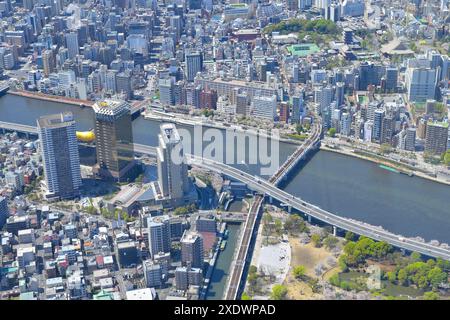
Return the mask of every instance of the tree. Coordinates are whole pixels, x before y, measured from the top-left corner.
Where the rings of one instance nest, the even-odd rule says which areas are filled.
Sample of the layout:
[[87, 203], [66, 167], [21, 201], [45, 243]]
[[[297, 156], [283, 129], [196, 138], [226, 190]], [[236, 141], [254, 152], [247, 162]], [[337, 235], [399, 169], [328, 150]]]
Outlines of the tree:
[[348, 241], [353, 241], [355, 238], [356, 237], [355, 234], [349, 231], [348, 230], [345, 234], [345, 239]]
[[339, 266], [342, 271], [342, 272], [346, 272], [348, 269], [347, 259], [347, 255], [345, 254], [343, 254], [339, 257], [338, 262]]
[[446, 166], [450, 166], [450, 150], [448, 150], [444, 153], [443, 157], [443, 161]]
[[299, 134], [303, 133], [304, 130], [302, 125], [300, 123], [296, 125], [296, 130], [297, 134]]
[[339, 287], [340, 286], [340, 282], [339, 275], [337, 274], [335, 274], [329, 278], [329, 283], [335, 286]]
[[279, 219], [277, 219], [273, 222], [275, 222], [275, 229], [278, 234], [281, 234], [282, 233], [283, 225], [281, 220]]
[[330, 137], [334, 137], [336, 133], [336, 128], [331, 128], [328, 130], [328, 134]]
[[396, 279], [396, 272], [394, 271], [389, 271], [391, 272], [387, 272], [387, 277], [389, 282], [394, 283], [395, 283]]
[[427, 276], [430, 283], [432, 287], [436, 289], [438, 286], [442, 284], [447, 282], [448, 278], [446, 273], [442, 271], [439, 267], [434, 267], [429, 271]]
[[380, 146], [380, 150], [382, 154], [386, 154], [391, 152], [392, 150], [392, 148], [390, 144], [388, 143], [384, 143]]
[[318, 234], [314, 234], [311, 236], [311, 240], [315, 247], [320, 247], [321, 245], [321, 236]]
[[398, 273], [397, 278], [399, 282], [399, 284], [404, 285], [408, 284], [407, 283], [408, 278], [408, 274], [405, 269], [400, 269]]
[[272, 291], [270, 298], [273, 300], [282, 300], [286, 298], [287, 293], [287, 289], [284, 285], [278, 284], [277, 284], [273, 286]]
[[305, 275], [306, 271], [306, 267], [302, 265], [297, 265], [299, 266], [294, 267], [293, 272], [294, 277], [299, 280], [303, 278]]
[[338, 243], [338, 239], [335, 237], [331, 235], [328, 235], [323, 241], [324, 246], [328, 249], [332, 249], [335, 248], [337, 243]]
[[299, 232], [307, 232], [307, 228], [306, 224], [302, 218], [298, 215], [294, 214], [290, 215], [289, 215], [284, 224], [284, 229], [288, 232], [295, 234]]
[[251, 265], [249, 268], [249, 272], [250, 274], [253, 273], [257, 273], [257, 267], [255, 265]]
[[416, 252], [412, 252], [410, 256], [412, 261], [416, 262], [421, 261], [422, 258], [420, 253]]
[[97, 214], [97, 210], [92, 204], [85, 209], [87, 213], [94, 215]]
[[252, 298], [245, 292], [244, 292], [241, 297], [241, 300], [252, 300]]
[[440, 298], [438, 293], [431, 291], [427, 292], [425, 292], [423, 297], [425, 301], [426, 300], [439, 300]]

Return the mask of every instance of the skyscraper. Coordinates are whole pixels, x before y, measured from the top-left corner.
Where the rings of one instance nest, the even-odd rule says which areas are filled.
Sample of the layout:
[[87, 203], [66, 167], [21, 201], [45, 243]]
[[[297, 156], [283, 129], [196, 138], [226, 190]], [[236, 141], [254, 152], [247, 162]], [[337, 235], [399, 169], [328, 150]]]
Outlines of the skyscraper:
[[304, 116], [305, 112], [303, 93], [300, 94], [300, 95], [292, 97], [292, 121], [296, 123], [300, 123], [302, 116]]
[[54, 72], [55, 68], [55, 59], [53, 53], [53, 51], [49, 50], [44, 50], [42, 53], [42, 60], [44, 72], [45, 77], [50, 75], [50, 73]]
[[188, 231], [186, 230], [183, 235], [181, 242], [181, 260], [184, 265], [190, 265], [190, 267], [199, 268], [203, 268], [204, 259], [203, 244], [203, 238], [199, 232], [193, 231]]
[[164, 197], [170, 198], [173, 204], [183, 203], [185, 195], [188, 193], [189, 189], [187, 165], [186, 166], [181, 138], [175, 125], [167, 123], [166, 124], [162, 124], [160, 128], [161, 132], [158, 136], [159, 140], [159, 146], [157, 149], [158, 175], [159, 183], [161, 191]]
[[148, 232], [149, 250], [153, 259], [156, 254], [163, 252], [170, 252], [171, 243], [170, 234], [170, 220], [168, 215], [162, 215], [164, 216], [149, 217], [147, 222]]
[[0, 197], [0, 229], [4, 227], [2, 226], [5, 224], [9, 214], [9, 212], [7, 204], [7, 199], [1, 196]]
[[197, 73], [201, 71], [203, 67], [203, 61], [201, 52], [197, 51], [192, 51], [187, 53], [186, 54], [185, 58], [186, 64], [186, 75], [187, 81], [188, 81], [192, 82], [197, 74]]
[[121, 72], [116, 75], [116, 90], [118, 93], [122, 93], [125, 97], [126, 101], [132, 98], [133, 97], [133, 93], [131, 83], [131, 76], [129, 72]]
[[162, 105], [174, 105], [175, 101], [174, 88], [174, 82], [173, 78], [169, 77], [171, 78], [165, 78], [161, 79], [160, 78], [158, 83], [160, 96], [160, 101]]
[[381, 143], [389, 143], [389, 145], [392, 141], [392, 138], [394, 134], [395, 128], [395, 120], [393, 116], [389, 114], [386, 114], [382, 121], [382, 130]]
[[449, 124], [441, 122], [428, 122], [426, 130], [425, 147], [425, 151], [438, 155], [443, 154], [447, 149], [448, 134]]
[[101, 177], [121, 181], [127, 180], [133, 174], [134, 162], [132, 128], [129, 104], [124, 101], [108, 99], [97, 103], [93, 107], [95, 114], [95, 126], [97, 157], [97, 166], [96, 171]]
[[68, 112], [64, 113], [44, 116], [39, 118], [37, 121], [38, 130], [44, 167], [46, 186], [46, 198], [56, 198], [67, 199], [75, 197], [79, 195], [81, 184], [80, 162], [76, 137], [76, 128], [72, 113]]
[[381, 109], [378, 109], [374, 111], [373, 129], [372, 140], [373, 141], [378, 143], [382, 143], [382, 129], [383, 119], [385, 115], [385, 111]]
[[336, 84], [335, 91], [335, 100], [338, 108], [344, 104], [344, 97], [345, 87], [345, 83], [341, 82], [337, 82]]
[[349, 112], [345, 112], [343, 113], [342, 113], [340, 121], [340, 133], [344, 135], [349, 136], [351, 132], [351, 126], [352, 118], [350, 113]]
[[400, 149], [410, 151], [415, 151], [415, 147], [416, 129], [414, 128], [407, 128], [406, 130], [402, 130], [400, 133], [399, 146]]
[[79, 54], [78, 34], [75, 32], [70, 32], [65, 34], [66, 46], [68, 50], [68, 56], [71, 60], [72, 59], [77, 55]]
[[408, 62], [408, 66], [405, 77], [405, 82], [408, 94], [408, 101], [421, 102], [425, 101], [428, 99], [434, 99], [436, 90], [437, 80], [437, 74], [435, 69], [430, 68], [430, 61], [423, 59], [413, 59]]
[[161, 286], [162, 282], [162, 269], [160, 264], [158, 264], [151, 260], [145, 260], [147, 261], [143, 261], [144, 277], [146, 285], [148, 288], [153, 287], [157, 287]]
[[397, 88], [398, 76], [398, 68], [396, 67], [388, 67], [386, 68], [385, 77], [385, 88], [386, 92], [395, 92], [396, 88]]

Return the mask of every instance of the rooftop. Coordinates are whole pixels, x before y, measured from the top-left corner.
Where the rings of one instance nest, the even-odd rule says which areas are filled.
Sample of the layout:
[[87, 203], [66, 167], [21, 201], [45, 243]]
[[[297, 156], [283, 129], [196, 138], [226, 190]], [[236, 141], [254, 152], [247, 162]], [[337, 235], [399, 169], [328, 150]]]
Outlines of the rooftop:
[[43, 128], [53, 129], [54, 128], [60, 128], [65, 127], [74, 123], [73, 114], [70, 112], [65, 112], [63, 113], [56, 114], [41, 116], [37, 121], [38, 127]]

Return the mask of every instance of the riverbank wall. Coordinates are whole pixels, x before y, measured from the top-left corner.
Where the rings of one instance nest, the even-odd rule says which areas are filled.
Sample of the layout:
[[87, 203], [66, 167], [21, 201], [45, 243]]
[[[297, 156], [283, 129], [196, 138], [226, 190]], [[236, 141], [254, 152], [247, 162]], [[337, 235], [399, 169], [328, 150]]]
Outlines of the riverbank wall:
[[14, 95], [29, 98], [52, 102], [69, 104], [74, 105], [81, 107], [92, 107], [94, 103], [93, 101], [83, 100], [73, 98], [57, 96], [45, 94], [38, 92], [32, 92], [19, 90], [13, 91], [9, 90], [8, 93]]
[[259, 130], [254, 128], [244, 129], [238, 126], [234, 125], [227, 126], [219, 123], [207, 122], [202, 121], [198, 120], [198, 121], [190, 119], [182, 119], [176, 115], [160, 113], [157, 114], [148, 112], [144, 112], [143, 115], [144, 119], [165, 122], [165, 121], [174, 123], [179, 124], [191, 126], [200, 125], [205, 127], [217, 129], [222, 130], [233, 130], [238, 133], [248, 134], [255, 135], [259, 137], [263, 137], [269, 139], [273, 139], [278, 141], [295, 145], [300, 145], [304, 143], [298, 140], [288, 139], [282, 137], [278, 137], [259, 132]]
[[[338, 153], [344, 155], [353, 157], [364, 160], [394, 168], [405, 173], [405, 165], [402, 163], [398, 163], [398, 165], [395, 165], [389, 161], [385, 161], [368, 156], [347, 151], [340, 149], [331, 148], [324, 145], [320, 145], [320, 150], [328, 151]], [[435, 182], [447, 185], [450, 185], [450, 181], [441, 179], [434, 177], [430, 176], [427, 174], [420, 171], [415, 170], [411, 168], [408, 168], [413, 174], [415, 176]]]

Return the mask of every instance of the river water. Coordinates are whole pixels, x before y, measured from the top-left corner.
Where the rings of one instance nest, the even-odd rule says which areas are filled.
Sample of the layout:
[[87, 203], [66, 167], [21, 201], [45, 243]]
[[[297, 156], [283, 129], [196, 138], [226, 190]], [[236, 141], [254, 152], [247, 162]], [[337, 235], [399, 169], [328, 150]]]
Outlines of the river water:
[[230, 267], [241, 229], [241, 224], [228, 223], [227, 226], [229, 233], [226, 246], [224, 250], [220, 252], [216, 262], [215, 268], [213, 272], [211, 277], [210, 284], [206, 298], [210, 300], [217, 300], [222, 299], [224, 292], [227, 279], [230, 273]]
[[410, 177], [406, 175], [385, 170], [381, 168], [375, 163], [327, 151], [319, 151], [302, 169], [284, 189], [288, 192], [302, 198], [340, 216], [348, 217], [375, 225], [380, 225], [389, 231], [407, 236], [420, 236], [429, 241], [433, 239], [450, 244], [450, 187], [432, 181], [417, 177]]
[[[285, 189], [289, 192], [325, 209], [337, 214], [381, 226], [390, 231], [408, 236], [421, 236], [427, 240], [436, 239], [442, 242], [450, 242], [450, 187], [416, 177], [412, 177], [387, 171], [370, 162], [329, 152], [320, 151], [295, 175]], [[82, 108], [75, 106], [15, 96], [8, 94], [0, 98], [0, 121], [4, 121], [30, 125], [35, 125], [37, 116], [65, 111], [73, 111], [78, 130], [88, 130], [94, 127], [93, 111], [88, 107]], [[159, 129], [159, 122], [140, 117], [133, 121], [133, 134], [135, 143], [156, 146]], [[239, 163], [234, 166], [256, 175], [266, 176], [260, 172], [258, 164], [249, 164], [255, 155], [247, 151], [245, 164]], [[279, 162], [282, 163], [294, 150], [296, 146], [286, 143], [279, 143]], [[197, 140], [191, 142], [191, 146], [185, 145], [185, 149], [202, 142]], [[192, 131], [191, 127], [177, 126]], [[247, 150], [250, 142], [246, 141]], [[203, 142], [203, 147], [209, 143]]]

